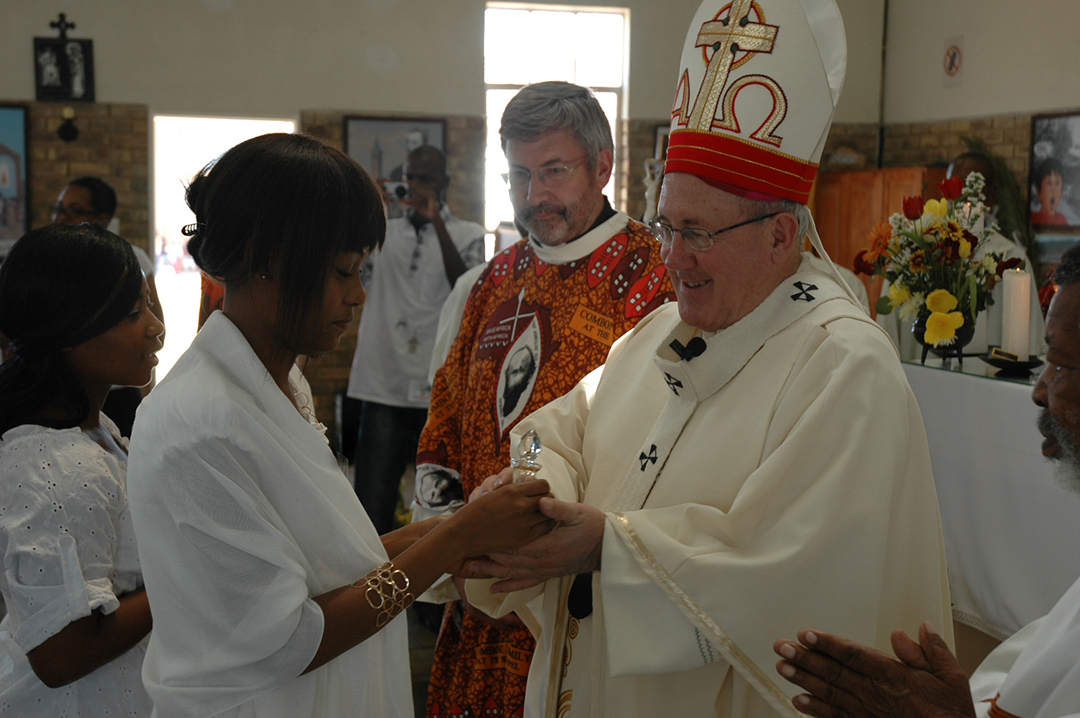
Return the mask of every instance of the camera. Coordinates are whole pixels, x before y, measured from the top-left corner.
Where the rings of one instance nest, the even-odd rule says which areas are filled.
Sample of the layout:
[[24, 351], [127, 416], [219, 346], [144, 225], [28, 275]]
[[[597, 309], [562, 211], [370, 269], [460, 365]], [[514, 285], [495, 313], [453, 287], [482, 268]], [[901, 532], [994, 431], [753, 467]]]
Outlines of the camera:
[[412, 194], [411, 189], [408, 183], [387, 181], [383, 183], [384, 190], [387, 196], [393, 199], [402, 200], [410, 198]]

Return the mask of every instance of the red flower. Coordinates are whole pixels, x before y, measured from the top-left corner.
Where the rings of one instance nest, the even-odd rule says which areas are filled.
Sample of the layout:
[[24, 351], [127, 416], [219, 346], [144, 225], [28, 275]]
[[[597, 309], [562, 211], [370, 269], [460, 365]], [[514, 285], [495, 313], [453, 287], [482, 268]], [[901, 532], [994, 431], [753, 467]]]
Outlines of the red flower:
[[974, 253], [980, 242], [979, 238], [975, 234], [965, 229], [962, 230], [964, 238], [970, 243], [971, 247], [971, 257], [974, 258]]
[[908, 219], [913, 221], [919, 219], [922, 215], [924, 207], [924, 202], [922, 198], [918, 196], [912, 196], [904, 199], [902, 204], [904, 216]]
[[962, 179], [956, 176], [942, 180], [937, 184], [946, 200], [955, 200], [959, 199], [964, 187], [964, 183]]
[[997, 266], [997, 274], [999, 277], [1003, 277], [1004, 272], [1011, 269], [1016, 268], [1023, 264], [1023, 260], [1017, 257], [1013, 257], [1000, 262]]
[[875, 271], [874, 265], [867, 261], [865, 257], [867, 250], [863, 249], [857, 253], [854, 259], [854, 271], [857, 273], [865, 274], [869, 276], [873, 276]]

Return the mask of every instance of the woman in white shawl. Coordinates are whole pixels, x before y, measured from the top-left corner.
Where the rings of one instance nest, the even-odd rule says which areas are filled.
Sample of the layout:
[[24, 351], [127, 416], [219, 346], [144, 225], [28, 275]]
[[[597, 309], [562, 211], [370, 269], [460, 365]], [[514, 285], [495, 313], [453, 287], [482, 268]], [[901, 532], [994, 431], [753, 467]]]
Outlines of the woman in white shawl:
[[543, 481], [519, 484], [503, 500], [474, 503], [443, 522], [420, 522], [379, 538], [344, 477], [310, 408], [310, 392], [294, 360], [333, 349], [365, 298], [358, 274], [366, 254], [382, 242], [385, 222], [379, 191], [363, 170], [343, 153], [298, 135], [265, 135], [236, 146], [195, 176], [186, 196], [197, 222], [185, 228], [196, 263], [227, 286], [223, 310], [212, 314], [189, 349], [141, 407], [133, 433], [129, 475], [130, 501], [155, 625], [142, 673], [157, 716], [412, 716], [405, 619], [396, 615], [443, 573], [458, 571], [467, 557], [521, 544], [551, 528], [536, 506], [548, 489]]

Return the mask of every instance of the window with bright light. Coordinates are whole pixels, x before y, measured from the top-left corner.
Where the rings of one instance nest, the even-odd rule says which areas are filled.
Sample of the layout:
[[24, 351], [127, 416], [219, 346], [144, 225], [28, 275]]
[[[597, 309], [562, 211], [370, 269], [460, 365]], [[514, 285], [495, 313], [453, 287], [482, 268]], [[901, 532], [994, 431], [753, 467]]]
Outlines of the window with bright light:
[[[485, 69], [487, 132], [486, 165], [486, 227], [493, 232], [501, 222], [512, 222], [513, 213], [506, 187], [500, 175], [508, 170], [499, 139], [500, 119], [507, 103], [525, 85], [542, 81], [561, 80], [588, 87], [593, 90], [613, 129], [616, 157], [619, 153], [617, 123], [624, 113], [629, 21], [629, 10], [618, 8], [589, 9], [579, 8], [554, 9], [551, 5], [531, 5], [515, 3], [489, 2], [485, 14]], [[614, 206], [617, 172], [604, 190]]]
[[156, 285], [164, 313], [167, 333], [164, 348], [158, 355], [157, 376], [159, 380], [166, 375], [180, 355], [187, 349], [196, 334], [200, 297], [200, 274], [186, 249], [187, 238], [181, 234], [181, 227], [196, 221], [185, 203], [185, 190], [192, 177], [208, 163], [238, 143], [259, 135], [275, 132], [293, 133], [296, 125], [291, 121], [196, 117], [154, 116], [155, 216]]

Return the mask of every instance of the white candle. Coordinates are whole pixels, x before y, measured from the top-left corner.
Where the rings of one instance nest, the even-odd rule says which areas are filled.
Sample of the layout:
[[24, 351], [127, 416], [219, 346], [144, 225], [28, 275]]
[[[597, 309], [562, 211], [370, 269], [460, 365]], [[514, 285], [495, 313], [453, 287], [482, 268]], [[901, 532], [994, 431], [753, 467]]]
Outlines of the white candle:
[[1005, 271], [1003, 277], [1003, 309], [1002, 350], [1018, 355], [1020, 361], [1027, 361], [1029, 357], [1029, 337], [1031, 276], [1025, 271], [1017, 269]]

